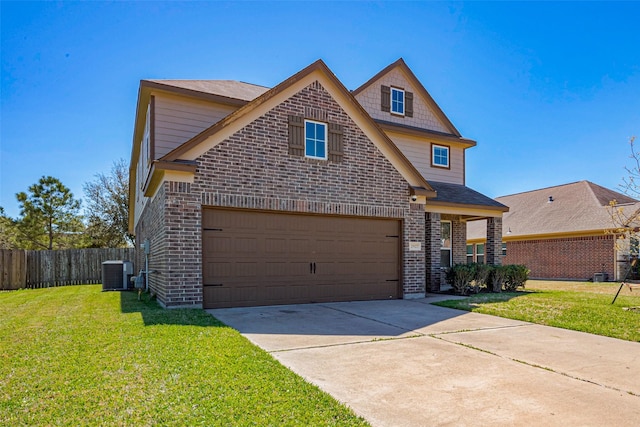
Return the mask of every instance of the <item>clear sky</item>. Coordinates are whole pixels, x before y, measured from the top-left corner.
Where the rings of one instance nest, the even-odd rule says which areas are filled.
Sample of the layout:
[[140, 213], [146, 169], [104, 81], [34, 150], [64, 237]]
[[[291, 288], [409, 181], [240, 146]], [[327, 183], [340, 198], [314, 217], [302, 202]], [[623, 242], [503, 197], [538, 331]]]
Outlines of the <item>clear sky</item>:
[[320, 57], [348, 88], [354, 89], [401, 56], [463, 135], [479, 143], [467, 151], [467, 186], [493, 197], [586, 179], [613, 189], [619, 189], [629, 158], [629, 136], [640, 135], [640, 2], [517, 2], [237, 2], [1, 2], [0, 205], [14, 218], [19, 212], [15, 195], [47, 174], [58, 178], [81, 199], [83, 184], [99, 173], [107, 173], [118, 158], [129, 160], [138, 87], [140, 79], [232, 79], [273, 87]]

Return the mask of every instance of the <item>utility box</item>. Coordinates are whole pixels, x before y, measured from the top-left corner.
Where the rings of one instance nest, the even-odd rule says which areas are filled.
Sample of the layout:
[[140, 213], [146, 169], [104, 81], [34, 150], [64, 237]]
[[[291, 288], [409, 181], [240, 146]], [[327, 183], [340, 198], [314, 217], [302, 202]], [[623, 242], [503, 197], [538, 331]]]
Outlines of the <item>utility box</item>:
[[102, 263], [102, 291], [113, 290], [127, 290], [132, 276], [133, 276], [133, 265], [130, 261], [114, 260], [110, 261], [106, 261]]
[[593, 277], [593, 282], [604, 282], [608, 280], [608, 274], [606, 273], [595, 273]]

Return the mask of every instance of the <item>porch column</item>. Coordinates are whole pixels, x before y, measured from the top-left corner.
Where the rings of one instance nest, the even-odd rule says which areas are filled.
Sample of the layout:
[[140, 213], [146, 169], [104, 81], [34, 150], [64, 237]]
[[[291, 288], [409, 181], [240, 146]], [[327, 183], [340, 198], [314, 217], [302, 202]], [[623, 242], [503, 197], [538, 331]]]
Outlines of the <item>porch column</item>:
[[428, 291], [434, 292], [440, 290], [441, 278], [440, 264], [441, 248], [441, 215], [438, 213], [426, 213], [425, 228], [425, 240], [426, 286]]
[[487, 219], [487, 234], [485, 250], [485, 263], [492, 265], [502, 265], [502, 218], [497, 218], [491, 217]]

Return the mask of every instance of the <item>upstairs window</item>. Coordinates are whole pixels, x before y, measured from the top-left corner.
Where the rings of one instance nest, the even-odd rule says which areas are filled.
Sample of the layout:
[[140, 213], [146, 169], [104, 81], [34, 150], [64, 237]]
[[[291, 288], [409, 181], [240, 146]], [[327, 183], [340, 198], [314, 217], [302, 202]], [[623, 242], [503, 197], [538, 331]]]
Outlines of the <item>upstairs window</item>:
[[408, 117], [413, 117], [413, 93], [399, 88], [382, 85], [381, 88], [381, 110], [384, 112], [389, 112], [393, 114]]
[[305, 120], [305, 156], [311, 158], [326, 160], [327, 158], [327, 124], [309, 120]]
[[443, 168], [450, 168], [449, 153], [449, 147], [440, 145], [432, 144], [432, 166]]
[[400, 115], [404, 115], [405, 111], [405, 94], [404, 90], [392, 87], [390, 88], [391, 98], [391, 113], [399, 114]]
[[344, 157], [343, 140], [344, 131], [343, 126], [332, 122], [327, 123], [310, 119], [306, 119], [302, 116], [288, 115], [289, 147], [289, 155], [323, 160], [327, 160], [331, 162], [342, 162]]

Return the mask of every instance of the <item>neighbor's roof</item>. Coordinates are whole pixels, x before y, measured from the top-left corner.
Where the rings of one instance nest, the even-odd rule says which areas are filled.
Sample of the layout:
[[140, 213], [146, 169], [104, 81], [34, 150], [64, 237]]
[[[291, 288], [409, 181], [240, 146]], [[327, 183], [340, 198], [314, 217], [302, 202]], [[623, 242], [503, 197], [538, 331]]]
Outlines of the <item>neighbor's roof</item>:
[[245, 101], [251, 101], [270, 89], [269, 88], [258, 85], [232, 80], [144, 80], [159, 86], [159, 90], [163, 88], [170, 91], [175, 91], [175, 89], [181, 89], [193, 92], [194, 95], [201, 94], [215, 95]]
[[[554, 234], [567, 234], [610, 229], [614, 227], [610, 214], [609, 203], [615, 199], [619, 206], [625, 206], [634, 210], [640, 207], [640, 201], [588, 181], [580, 181], [563, 185], [545, 188], [496, 198], [497, 201], [509, 207], [509, 212], [503, 215], [503, 237], [508, 238]], [[467, 236], [468, 240], [485, 238], [486, 234], [485, 221], [472, 221], [467, 224]]]

